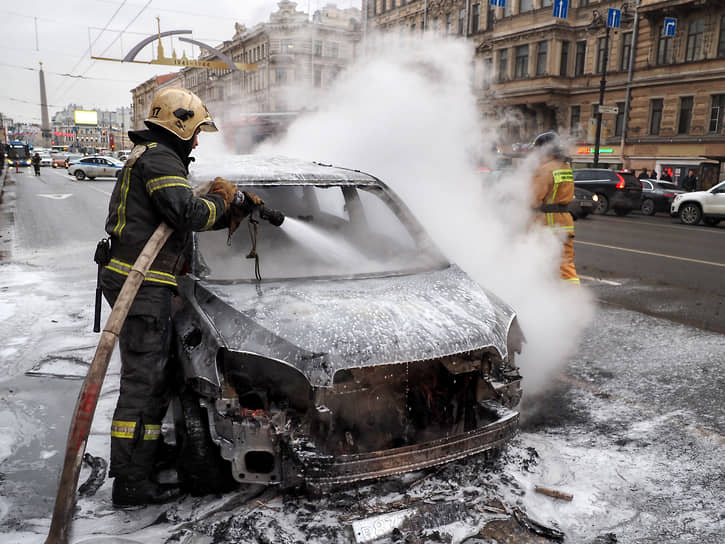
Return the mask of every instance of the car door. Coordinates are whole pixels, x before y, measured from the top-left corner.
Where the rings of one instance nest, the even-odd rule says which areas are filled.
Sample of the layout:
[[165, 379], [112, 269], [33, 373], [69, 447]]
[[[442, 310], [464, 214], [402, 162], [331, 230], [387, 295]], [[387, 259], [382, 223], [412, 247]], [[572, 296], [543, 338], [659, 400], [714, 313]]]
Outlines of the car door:
[[106, 159], [102, 158], [97, 158], [99, 170], [99, 177], [107, 177], [112, 176], [111, 169], [112, 168], [110, 164]]
[[721, 183], [710, 190], [710, 194], [706, 198], [706, 202], [703, 202], [706, 213], [708, 213], [720, 216], [725, 216], [725, 183]]

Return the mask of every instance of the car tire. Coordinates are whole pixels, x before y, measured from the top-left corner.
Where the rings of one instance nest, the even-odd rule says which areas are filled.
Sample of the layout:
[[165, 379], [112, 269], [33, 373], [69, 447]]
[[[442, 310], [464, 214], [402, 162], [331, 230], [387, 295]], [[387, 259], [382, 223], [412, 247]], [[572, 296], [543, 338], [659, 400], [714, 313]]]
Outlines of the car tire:
[[74, 174], [75, 178], [79, 181], [81, 181], [85, 179], [85, 173], [81, 170], [76, 170]]
[[702, 217], [702, 213], [701, 209], [699, 205], [693, 202], [687, 202], [680, 207], [679, 214], [680, 219], [681, 223], [688, 225], [696, 225], [700, 222]]
[[604, 194], [600, 193], [596, 193], [598, 199], [594, 208], [593, 213], [598, 215], [602, 215], [606, 214], [609, 208], [609, 200]]
[[719, 224], [721, 220], [719, 219], [714, 218], [710, 217], [705, 217], [704, 219], [703, 217], [703, 222], [705, 225], [713, 227], [718, 225]]
[[655, 211], [655, 205], [653, 199], [646, 199], [642, 201], [640, 208], [641, 213], [649, 216], [654, 215]]
[[620, 216], [625, 216], [629, 214], [631, 210], [632, 209], [619, 207], [614, 209], [616, 215], [622, 217]]
[[211, 439], [208, 417], [206, 411], [199, 403], [199, 397], [187, 389], [180, 394], [176, 400], [178, 404], [176, 414], [175, 428], [178, 451], [177, 471], [181, 487], [186, 491], [195, 496], [227, 492], [236, 488], [238, 484], [232, 476], [231, 463], [223, 459], [220, 454], [219, 448]]

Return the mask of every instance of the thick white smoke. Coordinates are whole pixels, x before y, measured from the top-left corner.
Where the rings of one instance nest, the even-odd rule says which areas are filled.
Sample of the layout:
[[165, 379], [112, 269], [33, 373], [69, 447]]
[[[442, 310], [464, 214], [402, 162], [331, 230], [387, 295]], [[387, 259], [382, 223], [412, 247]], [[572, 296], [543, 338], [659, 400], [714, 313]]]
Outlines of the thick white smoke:
[[341, 74], [322, 104], [309, 105], [317, 110], [294, 122], [283, 141], [264, 145], [259, 152], [284, 155], [364, 170], [382, 179], [402, 197], [445, 254], [478, 281], [514, 307], [527, 340], [519, 360], [527, 393], [541, 391], [577, 348], [578, 340], [593, 311], [592, 298], [586, 289], [563, 284], [558, 275], [561, 242], [547, 228], [533, 226], [528, 182], [535, 165], [535, 156], [496, 182], [475, 169], [482, 163], [495, 164], [495, 153], [490, 150], [497, 139], [497, 125], [480, 120], [472, 85], [473, 50], [466, 42], [431, 38], [405, 39], [385, 37], [377, 41], [381, 52], [371, 51]]

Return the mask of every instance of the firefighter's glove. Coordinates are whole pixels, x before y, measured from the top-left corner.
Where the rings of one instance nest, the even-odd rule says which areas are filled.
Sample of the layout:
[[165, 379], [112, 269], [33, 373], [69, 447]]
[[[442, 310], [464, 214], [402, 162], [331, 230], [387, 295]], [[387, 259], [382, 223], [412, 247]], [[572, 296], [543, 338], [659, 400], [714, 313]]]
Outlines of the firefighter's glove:
[[233, 203], [237, 194], [238, 189], [236, 185], [233, 184], [225, 179], [220, 177], [216, 177], [213, 182], [209, 190], [209, 194], [215, 194], [220, 195], [224, 199], [225, 207], [228, 210]]
[[231, 213], [229, 229], [229, 235], [230, 237], [244, 219], [256, 208], [264, 204], [263, 200], [253, 193], [246, 191], [237, 191], [231, 207]]

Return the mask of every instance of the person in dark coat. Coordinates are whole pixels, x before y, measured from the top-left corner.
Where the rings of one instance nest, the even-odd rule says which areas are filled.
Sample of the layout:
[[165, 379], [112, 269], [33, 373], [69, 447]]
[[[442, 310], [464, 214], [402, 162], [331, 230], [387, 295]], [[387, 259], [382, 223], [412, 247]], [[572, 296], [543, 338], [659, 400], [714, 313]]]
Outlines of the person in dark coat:
[[691, 192], [696, 190], [697, 182], [697, 178], [695, 174], [693, 169], [689, 169], [686, 177], [682, 181], [682, 186], [685, 191]]

